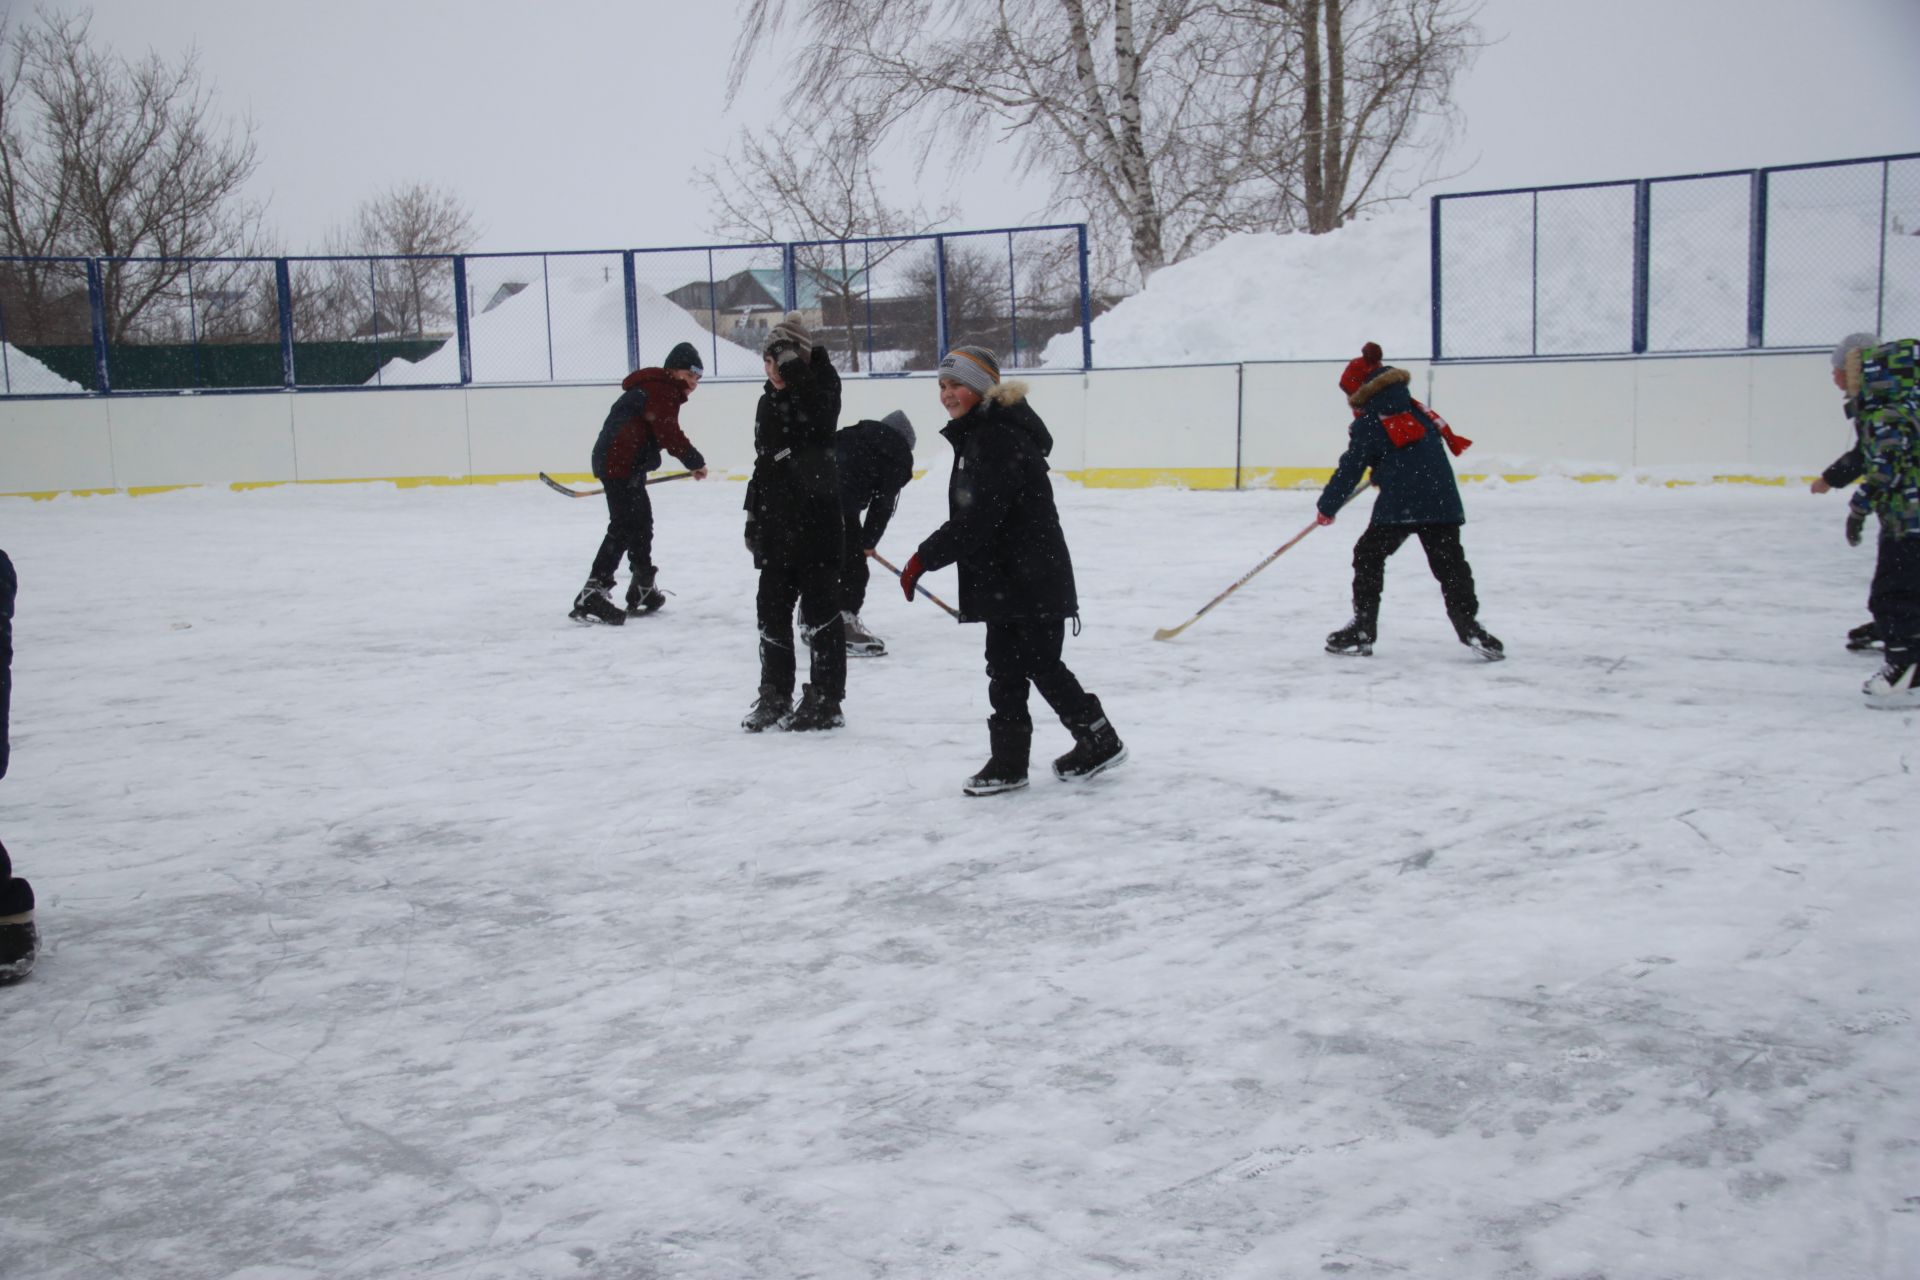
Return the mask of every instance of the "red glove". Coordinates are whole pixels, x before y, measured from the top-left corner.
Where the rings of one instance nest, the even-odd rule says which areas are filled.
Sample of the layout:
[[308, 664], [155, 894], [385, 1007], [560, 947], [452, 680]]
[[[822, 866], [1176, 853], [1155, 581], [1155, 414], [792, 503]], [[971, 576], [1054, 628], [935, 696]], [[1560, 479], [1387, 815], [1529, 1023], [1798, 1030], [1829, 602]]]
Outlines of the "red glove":
[[900, 582], [907, 602], [913, 602], [917, 582], [926, 570], [921, 558], [916, 552], [908, 561], [900, 576]]
[[1316, 513], [1316, 525], [1323, 527], [1333, 525], [1335, 521], [1334, 517], [1328, 516], [1324, 514]]

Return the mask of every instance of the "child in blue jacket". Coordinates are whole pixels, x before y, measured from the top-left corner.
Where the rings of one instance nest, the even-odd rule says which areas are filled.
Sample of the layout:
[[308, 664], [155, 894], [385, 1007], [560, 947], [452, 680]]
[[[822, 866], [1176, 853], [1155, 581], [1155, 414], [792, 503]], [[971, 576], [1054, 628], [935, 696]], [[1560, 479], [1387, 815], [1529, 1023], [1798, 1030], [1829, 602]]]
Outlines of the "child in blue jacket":
[[1327, 637], [1328, 653], [1368, 657], [1374, 644], [1386, 561], [1410, 536], [1419, 538], [1460, 641], [1488, 661], [1504, 658], [1503, 644], [1480, 625], [1473, 573], [1459, 541], [1464, 512], [1448, 454], [1462, 452], [1471, 442], [1455, 435], [1440, 417], [1411, 397], [1407, 371], [1384, 365], [1381, 347], [1369, 341], [1359, 358], [1349, 363], [1339, 382], [1354, 413], [1348, 446], [1317, 504], [1319, 525], [1330, 525], [1369, 469], [1379, 491], [1368, 530], [1356, 541], [1353, 556], [1353, 620]]

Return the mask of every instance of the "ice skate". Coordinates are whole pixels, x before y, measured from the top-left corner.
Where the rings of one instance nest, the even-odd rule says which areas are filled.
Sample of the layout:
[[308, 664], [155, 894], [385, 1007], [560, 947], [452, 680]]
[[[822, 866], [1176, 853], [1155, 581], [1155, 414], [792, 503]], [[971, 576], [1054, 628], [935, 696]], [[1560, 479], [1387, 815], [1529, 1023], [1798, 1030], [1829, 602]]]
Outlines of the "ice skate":
[[1327, 636], [1325, 648], [1327, 653], [1345, 656], [1372, 656], [1375, 637], [1373, 629], [1355, 620]]
[[1890, 657], [1881, 671], [1863, 685], [1863, 692], [1868, 706], [1875, 709], [1900, 710], [1920, 710], [1920, 663], [1910, 658], [1900, 662]]
[[643, 574], [637, 574], [630, 580], [626, 596], [625, 615], [630, 617], [643, 616], [657, 611], [666, 604], [667, 596], [656, 586], [655, 571], [650, 570]]
[[626, 616], [607, 594], [607, 588], [590, 581], [576, 596], [568, 616], [575, 621], [585, 624], [623, 625]]
[[809, 685], [803, 687], [800, 704], [781, 724], [782, 729], [797, 732], [828, 730], [843, 727], [845, 722], [839, 701], [828, 698]]
[[791, 695], [763, 686], [755, 703], [741, 722], [741, 728], [748, 733], [759, 733], [779, 726], [793, 711]]
[[1846, 649], [1855, 652], [1873, 652], [1881, 648], [1879, 630], [1877, 624], [1871, 621], [1849, 630], [1846, 639]]
[[885, 642], [867, 629], [857, 613], [843, 612], [842, 617], [845, 633], [846, 652], [849, 657], [871, 657], [886, 656]]

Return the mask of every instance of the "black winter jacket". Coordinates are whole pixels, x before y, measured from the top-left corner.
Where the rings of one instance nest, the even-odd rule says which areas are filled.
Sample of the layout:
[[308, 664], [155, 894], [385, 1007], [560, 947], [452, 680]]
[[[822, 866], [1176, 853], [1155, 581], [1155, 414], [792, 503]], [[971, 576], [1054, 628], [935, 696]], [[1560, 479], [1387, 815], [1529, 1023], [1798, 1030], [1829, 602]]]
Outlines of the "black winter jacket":
[[[1358, 411], [1350, 426], [1349, 444], [1316, 504], [1320, 513], [1332, 517], [1360, 484], [1363, 473], [1370, 469], [1380, 491], [1372, 510], [1371, 523], [1400, 525], [1463, 524], [1465, 517], [1448, 451], [1437, 424], [1414, 404], [1408, 389], [1409, 373], [1386, 366], [1353, 393], [1348, 402]], [[1409, 420], [1423, 428], [1419, 438], [1399, 447], [1394, 445], [1383, 422], [1406, 424]]]
[[1833, 488], [1843, 488], [1862, 479], [1865, 473], [1865, 465], [1863, 451], [1866, 428], [1857, 415], [1857, 397], [1848, 396], [1842, 410], [1855, 431], [1855, 441], [1853, 447], [1833, 462], [1822, 474], [1822, 479]]
[[837, 560], [842, 521], [834, 442], [841, 401], [841, 382], [824, 349], [816, 346], [809, 361], [790, 360], [779, 369], [786, 387], [776, 390], [769, 379], [757, 406], [754, 437], [756, 457], [745, 500], [748, 544], [755, 547], [756, 559], [811, 560], [823, 555]]
[[858, 530], [861, 550], [877, 548], [895, 510], [901, 490], [912, 480], [913, 451], [901, 433], [884, 422], [863, 420], [838, 431], [834, 443], [842, 509], [850, 537]]
[[16, 572], [10, 558], [0, 549], [0, 778], [6, 774], [9, 760], [9, 717], [11, 684], [12, 624], [17, 584]]
[[1013, 381], [998, 384], [978, 406], [941, 429], [956, 453], [949, 483], [949, 520], [921, 543], [916, 554], [929, 571], [957, 562], [959, 573], [959, 612], [963, 621], [1039, 620], [1078, 616], [1078, 606], [1071, 560], [1055, 506], [1046, 460], [1053, 442], [1042, 420], [1025, 399], [1027, 384]]

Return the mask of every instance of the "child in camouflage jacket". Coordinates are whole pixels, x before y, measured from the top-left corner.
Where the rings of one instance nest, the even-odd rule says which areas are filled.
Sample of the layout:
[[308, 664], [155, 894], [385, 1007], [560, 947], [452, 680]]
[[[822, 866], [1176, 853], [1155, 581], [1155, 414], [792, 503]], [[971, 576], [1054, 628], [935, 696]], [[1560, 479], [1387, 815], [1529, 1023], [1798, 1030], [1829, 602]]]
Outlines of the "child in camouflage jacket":
[[1886, 646], [1885, 667], [1862, 687], [1869, 706], [1884, 708], [1920, 708], [1920, 537], [1920, 339], [1903, 339], [1848, 351], [1844, 367], [1848, 393], [1856, 397], [1863, 472], [1861, 482], [1850, 498], [1846, 530], [1849, 543], [1858, 546], [1868, 513], [1879, 520], [1878, 550], [1872, 595], [1873, 618]]

